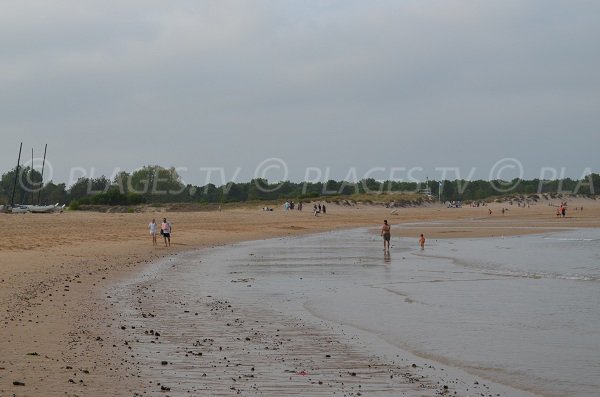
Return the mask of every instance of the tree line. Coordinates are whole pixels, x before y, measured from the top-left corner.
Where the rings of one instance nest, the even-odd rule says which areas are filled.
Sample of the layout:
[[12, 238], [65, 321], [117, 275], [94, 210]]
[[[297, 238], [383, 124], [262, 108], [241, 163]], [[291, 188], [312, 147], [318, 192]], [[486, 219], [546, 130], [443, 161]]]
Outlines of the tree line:
[[121, 171], [112, 180], [104, 176], [97, 178], [82, 177], [69, 187], [64, 183], [49, 182], [42, 184], [42, 175], [34, 169], [27, 167], [19, 168], [16, 187], [13, 183], [16, 169], [3, 174], [0, 183], [0, 204], [10, 203], [14, 193], [14, 202], [21, 204], [44, 204], [65, 203], [76, 209], [79, 205], [133, 205], [147, 203], [219, 203], [290, 199], [300, 200], [313, 198], [375, 193], [415, 193], [428, 194], [443, 201], [471, 201], [484, 200], [509, 194], [531, 195], [540, 193], [594, 195], [600, 193], [600, 174], [593, 173], [578, 181], [569, 178], [554, 180], [531, 180], [515, 179], [511, 181], [461, 180], [430, 181], [426, 183], [395, 181], [380, 181], [370, 178], [355, 182], [330, 180], [326, 182], [290, 182], [269, 183], [266, 179], [254, 179], [248, 182], [232, 182], [219, 186], [210, 183], [204, 186], [184, 184], [175, 169], [151, 165], [130, 173]]

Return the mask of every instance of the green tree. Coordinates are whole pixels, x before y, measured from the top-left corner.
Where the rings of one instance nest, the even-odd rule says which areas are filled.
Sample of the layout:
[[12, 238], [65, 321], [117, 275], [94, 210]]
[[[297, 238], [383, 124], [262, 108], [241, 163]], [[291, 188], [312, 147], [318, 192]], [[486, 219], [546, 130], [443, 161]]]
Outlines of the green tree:
[[131, 192], [140, 194], [149, 199], [151, 196], [153, 201], [160, 201], [165, 202], [170, 201], [181, 201], [181, 197], [174, 197], [182, 194], [185, 190], [186, 186], [182, 183], [181, 178], [176, 171], [174, 167], [169, 168], [169, 169], [154, 165], [155, 166], [146, 166], [132, 173], [129, 188]]
[[41, 187], [41, 173], [29, 167], [19, 167], [19, 172], [18, 172], [15, 185], [16, 168], [2, 175], [2, 178], [0, 183], [2, 187], [1, 189], [5, 203], [10, 203], [12, 199], [14, 190], [14, 204], [32, 204], [37, 203], [37, 193]]

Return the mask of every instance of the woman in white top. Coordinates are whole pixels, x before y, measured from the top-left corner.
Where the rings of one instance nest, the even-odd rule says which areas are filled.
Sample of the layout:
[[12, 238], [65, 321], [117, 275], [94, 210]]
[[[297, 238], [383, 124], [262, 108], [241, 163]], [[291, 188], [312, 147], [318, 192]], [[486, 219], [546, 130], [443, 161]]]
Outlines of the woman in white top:
[[156, 232], [157, 234], [157, 225], [155, 219], [152, 219], [152, 221], [149, 225], [150, 234], [152, 237], [153, 245], [157, 245]]

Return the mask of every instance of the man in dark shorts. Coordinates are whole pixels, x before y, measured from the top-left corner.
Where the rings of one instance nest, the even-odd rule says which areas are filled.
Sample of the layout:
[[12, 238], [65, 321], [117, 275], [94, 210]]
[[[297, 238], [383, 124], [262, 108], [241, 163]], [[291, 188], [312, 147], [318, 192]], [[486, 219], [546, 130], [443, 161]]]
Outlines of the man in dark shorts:
[[391, 229], [389, 224], [388, 224], [387, 220], [384, 220], [384, 223], [381, 230], [381, 236], [383, 237], [384, 243], [384, 250], [385, 252], [389, 252], [389, 247], [391, 235]]
[[163, 218], [163, 221], [161, 227], [161, 233], [164, 239], [165, 245], [170, 247], [170, 235], [172, 231], [172, 228], [169, 222], [168, 223], [166, 218]]

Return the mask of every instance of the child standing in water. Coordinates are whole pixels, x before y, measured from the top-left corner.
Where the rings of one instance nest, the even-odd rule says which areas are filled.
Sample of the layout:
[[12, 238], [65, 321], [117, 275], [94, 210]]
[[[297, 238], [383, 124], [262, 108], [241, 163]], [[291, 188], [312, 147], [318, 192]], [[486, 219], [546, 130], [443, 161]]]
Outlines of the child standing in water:
[[426, 239], [425, 240], [424, 234], [421, 234], [419, 240], [419, 245], [422, 251], [423, 250], [424, 250], [425, 243]]

